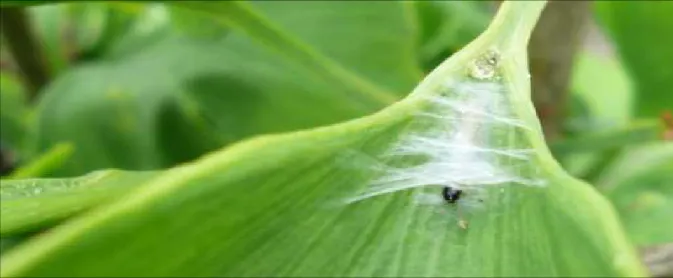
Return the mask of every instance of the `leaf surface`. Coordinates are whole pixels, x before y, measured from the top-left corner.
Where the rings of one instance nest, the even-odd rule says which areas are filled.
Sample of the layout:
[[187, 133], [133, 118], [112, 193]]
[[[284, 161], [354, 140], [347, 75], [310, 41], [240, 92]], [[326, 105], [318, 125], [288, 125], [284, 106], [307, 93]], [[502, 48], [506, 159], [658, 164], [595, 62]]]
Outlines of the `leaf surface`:
[[627, 148], [613, 164], [600, 177], [598, 181], [599, 185], [614, 204], [618, 211], [627, 231], [634, 242], [640, 246], [645, 246], [673, 242], [673, 223], [668, 220], [673, 209], [673, 156], [673, 144], [669, 142], [656, 142]]
[[24, 89], [17, 78], [13, 75], [3, 72], [0, 76], [0, 124], [2, 128], [0, 132], [0, 138], [3, 144], [3, 148], [7, 145], [14, 150], [21, 150], [25, 145], [23, 141], [26, 135], [27, 129], [27, 116], [29, 112], [25, 95]]
[[[486, 33], [444, 63], [424, 80], [409, 97], [375, 114], [345, 123], [282, 135], [264, 136], [239, 143], [143, 182], [127, 198], [99, 207], [13, 249], [2, 257], [2, 275], [6, 277], [48, 275], [88, 276], [92, 275], [205, 276], [552, 276], [642, 276], [644, 272], [625, 236], [610, 204], [590, 186], [570, 177], [553, 160], [543, 141], [538, 121], [531, 103], [526, 64], [526, 43], [544, 2], [507, 2]], [[421, 205], [414, 201], [417, 193], [428, 192], [437, 197], [440, 188], [425, 184], [352, 202], [347, 201], [372, 187], [372, 181], [398, 173], [411, 174], [432, 162], [415, 156], [397, 155], [390, 151], [405, 146], [407, 136], [432, 131], [476, 132], [465, 118], [455, 122], [447, 118], [420, 117], [424, 112], [433, 113], [436, 104], [457, 102], [470, 105], [470, 96], [461, 95], [459, 87], [447, 87], [446, 82], [475, 72], [474, 63], [483, 62], [493, 48], [503, 55], [496, 73], [505, 88], [499, 108], [507, 108], [524, 128], [492, 122], [479, 125], [487, 135], [485, 142], [512, 151], [518, 148], [533, 148], [532, 156], [518, 168], [512, 159], [504, 158], [491, 161], [496, 169], [520, 169], [515, 175], [530, 175], [545, 186], [525, 186], [526, 180], [509, 180], [499, 185], [478, 190], [482, 185], [475, 183], [455, 207], [447, 204]], [[448, 117], [469, 106], [460, 106], [436, 115]], [[464, 163], [464, 172], [489, 170]], [[422, 179], [442, 175], [441, 171], [413, 176]], [[482, 204], [472, 209], [467, 204]], [[463, 169], [445, 165], [446, 169]], [[394, 187], [384, 183], [384, 189]], [[445, 102], [430, 101], [437, 98]]]
[[[197, 39], [178, 31], [167, 30], [141, 43], [124, 42], [129, 47], [135, 45], [141, 49], [134, 51], [118, 51], [111, 58], [79, 66], [58, 79], [44, 92], [39, 117], [38, 149], [44, 150], [61, 141], [73, 142], [78, 152], [58, 175], [74, 175], [101, 168], [112, 167], [127, 169], [155, 169], [194, 159], [206, 152], [250, 136], [314, 127], [359, 117], [380, 109], [405, 95], [422, 76], [414, 53], [414, 23], [409, 15], [411, 7], [401, 2], [330, 2], [294, 3], [258, 2], [253, 3], [231, 2], [207, 3], [183, 2], [179, 7], [200, 14], [207, 21], [232, 29], [220, 36]], [[160, 6], [150, 11], [156, 19], [170, 15]], [[94, 136], [86, 130], [98, 130], [105, 136]], [[323, 26], [334, 26], [326, 33]]]
[[135, 185], [153, 176], [153, 172], [124, 172], [116, 170], [96, 171], [81, 177], [69, 179], [37, 179], [3, 180], [0, 186], [1, 210], [0, 227], [0, 233], [3, 237], [19, 233], [32, 231], [52, 225], [57, 222], [122, 195], [127, 192]]
[[646, 5], [641, 3], [625, 1], [617, 2], [597, 2], [597, 11], [607, 32], [616, 43], [617, 49], [636, 86], [637, 93], [634, 99], [634, 114], [641, 117], [650, 116], [659, 116], [662, 112], [673, 109], [673, 98], [671, 98], [671, 88], [673, 88], [673, 69], [670, 65], [673, 60], [673, 36], [668, 35], [673, 27], [673, 2], [666, 1], [656, 2], [651, 2]]

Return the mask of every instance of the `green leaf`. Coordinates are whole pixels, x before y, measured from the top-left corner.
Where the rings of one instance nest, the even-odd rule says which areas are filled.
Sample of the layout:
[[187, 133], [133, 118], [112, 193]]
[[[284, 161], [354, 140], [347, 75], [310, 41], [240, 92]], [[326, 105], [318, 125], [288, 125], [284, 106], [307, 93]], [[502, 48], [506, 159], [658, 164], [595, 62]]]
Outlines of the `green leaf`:
[[564, 168], [576, 177], [588, 178], [601, 169], [601, 164], [608, 163], [610, 155], [604, 152], [616, 153], [619, 147], [651, 141], [658, 141], [660, 136], [661, 126], [658, 120], [642, 120], [632, 121], [632, 111], [633, 97], [632, 81], [623, 65], [618, 59], [604, 53], [595, 53], [589, 50], [579, 53], [573, 69], [571, 85], [573, 93], [570, 111], [564, 123], [567, 138], [560, 142], [552, 142], [551, 147], [555, 157], [563, 163]]
[[7, 144], [12, 150], [17, 151], [22, 150], [25, 145], [23, 141], [27, 131], [27, 117], [29, 110], [27, 106], [24, 88], [16, 77], [7, 73], [0, 73], [0, 124], [2, 128], [0, 131], [0, 139], [3, 144]]
[[38, 36], [40, 42], [44, 47], [47, 65], [52, 76], [55, 76], [63, 72], [69, 65], [69, 57], [78, 45], [71, 40], [66, 40], [65, 34], [68, 23], [68, 19], [65, 5], [46, 5], [27, 8], [30, 13], [35, 30], [35, 35]]
[[635, 121], [624, 128], [614, 129], [608, 129], [603, 131], [595, 132], [553, 143], [551, 147], [555, 154], [560, 155], [565, 155], [573, 153], [592, 152], [598, 152], [608, 150], [614, 150], [626, 146], [661, 141], [664, 130], [664, 125], [657, 119], [655, 120], [645, 120]]
[[59, 168], [63, 165], [65, 160], [69, 158], [74, 150], [72, 144], [66, 143], [62, 143], [56, 145], [48, 151], [17, 169], [11, 174], [11, 179], [20, 179], [41, 177], [45, 176]]
[[673, 242], [673, 224], [670, 220], [670, 213], [673, 209], [673, 144], [669, 142], [661, 142], [628, 148], [610, 168], [601, 176], [600, 185], [615, 205], [624, 223], [629, 235], [636, 244], [643, 246]]
[[[43, 151], [60, 141], [74, 142], [77, 153], [57, 175], [74, 175], [101, 168], [112, 167], [127, 169], [155, 169], [194, 159], [207, 151], [254, 135], [294, 130], [334, 123], [362, 116], [382, 108], [410, 91], [421, 75], [415, 55], [413, 22], [409, 15], [411, 6], [402, 2], [365, 2], [351, 3], [326, 1], [306, 3], [255, 2], [179, 3], [182, 7], [211, 19], [213, 24], [220, 24], [231, 29], [226, 35], [210, 40], [194, 40], [181, 32], [164, 32], [147, 43], [140, 43], [141, 49], [114, 55], [110, 59], [81, 65], [54, 81], [45, 92], [40, 104], [38, 146]], [[186, 137], [193, 130], [210, 133], [185, 142], [176, 139]], [[159, 5], [154, 12], [155, 17], [169, 16]], [[100, 130], [101, 136], [92, 135], [90, 130]], [[178, 122], [167, 130], [167, 121], [174, 122]], [[330, 32], [325, 32], [323, 26], [332, 26]]]
[[426, 70], [431, 70], [444, 60], [448, 55], [457, 51], [479, 35], [486, 27], [492, 15], [489, 6], [492, 3], [481, 1], [416, 1], [412, 3], [416, 6], [420, 25], [420, 47], [421, 59]]
[[164, 5], [153, 3], [130, 2], [108, 2], [107, 5], [121, 13], [134, 17], [132, 24], [128, 28], [125, 33], [121, 34], [117, 37], [112, 36], [104, 54], [100, 59], [117, 60], [122, 60], [138, 53], [142, 53], [147, 48], [161, 41], [170, 33], [175, 31], [173, 27], [179, 25], [171, 23], [171, 15]]
[[565, 169], [570, 172], [573, 176], [580, 177], [591, 182], [595, 182], [596, 175], [600, 173], [607, 165], [611, 163], [616, 155], [625, 148], [639, 145], [662, 141], [662, 135], [664, 132], [664, 126], [658, 118], [651, 120], [643, 120], [635, 121], [622, 128], [602, 128], [594, 127], [599, 131], [582, 133], [580, 135], [560, 141], [552, 143], [550, 147], [556, 158], [563, 163]]
[[569, 123], [573, 126], [578, 127], [582, 131], [590, 131], [603, 130], [617, 128], [628, 123], [632, 116], [632, 107], [634, 95], [632, 87], [633, 83], [628, 73], [620, 61], [615, 58], [584, 51], [579, 54], [573, 68], [571, 85], [574, 95], [583, 99], [586, 103], [592, 116], [591, 122], [581, 122]]
[[69, 179], [41, 179], [1, 180], [0, 185], [0, 197], [2, 201], [0, 205], [2, 217], [0, 219], [0, 233], [3, 237], [33, 231], [37, 229], [47, 227], [76, 214], [114, 199], [130, 191], [133, 186], [157, 175], [153, 172], [125, 172], [117, 170], [106, 170], [94, 172], [81, 177]]
[[14, 247], [18, 245], [23, 241], [27, 239], [30, 236], [25, 236], [21, 235], [23, 236], [7, 237], [0, 237], [0, 255], [1, 255], [9, 250]]
[[[133, 193], [113, 203], [101, 206], [12, 249], [2, 257], [1, 275], [6, 277], [47, 275], [82, 276], [100, 275], [113, 276], [396, 276], [643, 276], [644, 271], [623, 232], [609, 203], [591, 187], [568, 176], [554, 161], [545, 145], [531, 101], [526, 62], [526, 42], [545, 2], [506, 2], [489, 29], [479, 38], [441, 65], [424, 80], [409, 97], [375, 114], [341, 124], [281, 135], [268, 135], [242, 142], [138, 184]], [[515, 174], [533, 178], [545, 185], [525, 187], [526, 180], [508, 180], [500, 185], [462, 184], [466, 195], [455, 205], [414, 205], [415, 195], [445, 177], [446, 170], [456, 174], [489, 171], [490, 166], [503, 171], [516, 170]], [[530, 158], [517, 168], [515, 161], [506, 157], [472, 161], [470, 156], [455, 157], [447, 150], [470, 151], [461, 147], [410, 144], [410, 135], [434, 136], [452, 132], [484, 134], [485, 147], [501, 148], [515, 157], [519, 148], [533, 148]], [[448, 81], [477, 82], [470, 76], [496, 76], [478, 84], [503, 85], [503, 91], [479, 91], [500, 100], [489, 112], [511, 111], [514, 121], [474, 123], [471, 116], [453, 122], [450, 117], [462, 115], [453, 109], [443, 110], [445, 103], [461, 103], [459, 108], [480, 110], [479, 96], [462, 95], [464, 88]], [[413, 174], [425, 182], [409, 190], [401, 190], [354, 202], [344, 202], [372, 189], [372, 183], [396, 173]], [[438, 164], [446, 169], [416, 173], [435, 162], [426, 156], [435, 152], [442, 154], [439, 161], [453, 162], [463, 158], [466, 164]], [[403, 146], [430, 148], [411, 151], [412, 157], [390, 151]], [[485, 168], [469, 164], [480, 161], [489, 164]], [[445, 118], [423, 117], [418, 113], [427, 113]], [[437, 198], [440, 187], [429, 191]], [[386, 190], [397, 185], [383, 183]], [[408, 178], [403, 185], [418, 181]]]
[[[254, 39], [282, 54], [285, 58], [311, 71], [315, 76], [335, 85], [341, 83], [345, 94], [352, 94], [353, 99], [372, 104], [376, 107], [396, 100], [391, 93], [375, 83], [384, 84], [399, 94], [406, 92], [396, 90], [414, 84], [421, 75], [413, 55], [413, 42], [402, 42], [393, 36], [398, 34], [382, 32], [384, 28], [402, 31], [408, 37], [413, 30], [409, 26], [411, 7], [401, 3], [387, 4], [361, 2], [356, 5], [344, 2], [326, 2], [302, 3], [302, 10], [286, 3], [272, 2], [253, 6], [244, 2], [220, 2], [216, 4], [205, 2], [176, 2], [175, 4], [212, 16], [215, 20], [247, 34]], [[308, 14], [312, 15], [310, 23], [320, 26], [331, 26], [329, 33], [320, 28], [306, 26], [297, 18], [304, 18]], [[383, 49], [367, 47], [360, 51], [351, 51], [367, 43], [374, 43], [387, 46]], [[347, 44], [332, 34], [347, 34], [350, 40]], [[363, 32], [360, 28], [366, 24], [369, 30], [377, 30], [378, 34], [371, 31]], [[402, 54], [394, 59], [389, 60], [391, 52]], [[379, 26], [371, 24], [382, 20]], [[387, 74], [380, 73], [385, 67]], [[264, 13], [268, 13], [269, 19], [265, 18]], [[352, 66], [350, 70], [343, 65]], [[364, 63], [374, 61], [378, 63]], [[370, 77], [374, 82], [369, 81]]]
[[73, 26], [72, 31], [77, 37], [78, 53], [78, 60], [91, 60], [103, 57], [110, 52], [111, 48], [122, 38], [130, 32], [133, 25], [137, 20], [136, 13], [123, 8], [122, 4], [116, 3], [108, 3], [101, 2], [97, 3], [79, 3], [67, 5]]
[[598, 13], [607, 32], [616, 43], [617, 49], [624, 63], [627, 67], [634, 80], [637, 91], [634, 108], [636, 116], [659, 116], [663, 111], [673, 109], [673, 98], [670, 97], [673, 86], [673, 71], [670, 64], [673, 59], [673, 36], [668, 35], [673, 27], [673, 2], [665, 1], [652, 2], [645, 5], [641, 3], [629, 1], [601, 1], [596, 3]]
[[131, 13], [119, 8], [123, 4], [111, 3], [95, 2], [97, 3], [79, 3], [75, 4], [65, 3], [28, 7], [36, 33], [46, 53], [49, 69], [54, 76], [60, 74], [75, 62], [100, 58], [109, 51], [109, 47], [113, 45], [128, 32], [135, 19]]
[[192, 37], [194, 39], [213, 39], [221, 37], [230, 30], [225, 26], [217, 24], [212, 24], [212, 18], [204, 17], [197, 13], [189, 10], [173, 6], [169, 6], [172, 22], [175, 26], [176, 29], [181, 31]]
[[28, 6], [39, 5], [50, 4], [55, 2], [57, 1], [50, 1], [30, 0], [21, 0], [17, 1], [7, 0], [9, 1], [4, 1], [0, 2], [0, 6]]

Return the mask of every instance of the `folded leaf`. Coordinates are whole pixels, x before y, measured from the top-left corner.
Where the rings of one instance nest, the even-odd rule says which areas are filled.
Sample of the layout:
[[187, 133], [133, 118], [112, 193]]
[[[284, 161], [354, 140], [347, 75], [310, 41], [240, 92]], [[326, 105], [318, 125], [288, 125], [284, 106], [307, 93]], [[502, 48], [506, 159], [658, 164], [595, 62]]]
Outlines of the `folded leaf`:
[[[99, 207], [13, 249], [2, 257], [1, 275], [6, 277], [49, 275], [82, 276], [102, 275], [111, 276], [333, 276], [642, 276], [644, 272], [624, 234], [609, 203], [591, 187], [567, 175], [552, 158], [544, 144], [530, 99], [525, 56], [526, 42], [545, 2], [506, 2], [487, 32], [431, 73], [409, 97], [373, 115], [342, 124], [282, 135], [266, 136], [239, 143], [182, 167], [172, 169], [142, 184], [141, 188], [119, 201]], [[440, 193], [445, 186], [465, 193], [454, 203], [442, 201]]]

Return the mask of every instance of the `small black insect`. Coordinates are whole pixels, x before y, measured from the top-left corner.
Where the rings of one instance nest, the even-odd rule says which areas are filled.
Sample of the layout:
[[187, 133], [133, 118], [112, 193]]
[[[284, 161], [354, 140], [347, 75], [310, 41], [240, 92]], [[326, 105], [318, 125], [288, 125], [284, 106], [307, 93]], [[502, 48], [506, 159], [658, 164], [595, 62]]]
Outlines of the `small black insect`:
[[445, 201], [450, 204], [454, 204], [455, 203], [460, 199], [462, 192], [463, 191], [459, 189], [455, 189], [451, 187], [445, 186], [442, 190], [442, 196]]

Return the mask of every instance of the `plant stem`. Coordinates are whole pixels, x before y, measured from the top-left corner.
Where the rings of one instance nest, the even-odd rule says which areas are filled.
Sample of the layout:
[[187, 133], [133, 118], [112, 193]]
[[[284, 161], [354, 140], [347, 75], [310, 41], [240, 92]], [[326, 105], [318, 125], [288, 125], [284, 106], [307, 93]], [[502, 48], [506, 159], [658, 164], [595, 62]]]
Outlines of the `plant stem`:
[[497, 44], [499, 49], [503, 52], [507, 52], [507, 48], [516, 48], [522, 44], [527, 45], [533, 29], [536, 25], [541, 13], [545, 8], [547, 1], [505, 1], [500, 7], [495, 17], [489, 27], [480, 37], [488, 37], [493, 42]]
[[543, 12], [538, 23], [533, 32], [528, 49], [532, 87], [532, 97], [542, 125], [545, 136], [548, 140], [562, 137], [562, 126], [568, 98], [568, 88], [575, 55], [580, 47], [580, 42], [586, 31], [585, 27], [590, 15], [590, 1], [551, 1]]
[[664, 244], [642, 248], [641, 249], [641, 253], [643, 257], [644, 262], [648, 267], [652, 276], [655, 277], [669, 277], [673, 276], [673, 243], [667, 243], [669, 244]]
[[28, 88], [28, 99], [31, 100], [35, 99], [38, 93], [49, 81], [49, 73], [44, 61], [44, 57], [38, 41], [31, 27], [28, 15], [24, 9], [19, 7], [0, 7], [0, 29], [10, 52], [23, 76]]
[[2, 148], [0, 145], [0, 176], [4, 176], [9, 174], [15, 170], [15, 162], [11, 154], [8, 149]]

